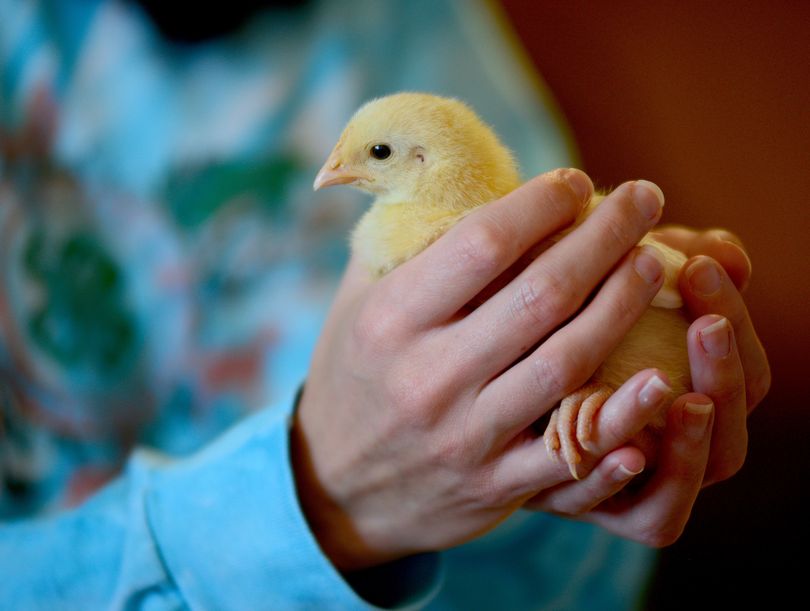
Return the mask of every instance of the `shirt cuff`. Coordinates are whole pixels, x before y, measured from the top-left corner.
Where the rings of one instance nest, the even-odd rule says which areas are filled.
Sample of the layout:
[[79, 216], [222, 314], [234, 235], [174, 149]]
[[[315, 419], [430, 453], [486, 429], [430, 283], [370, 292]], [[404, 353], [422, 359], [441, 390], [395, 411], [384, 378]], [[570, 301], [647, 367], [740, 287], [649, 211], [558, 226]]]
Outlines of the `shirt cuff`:
[[420, 555], [350, 575], [347, 581], [322, 552], [298, 504], [289, 453], [289, 425], [293, 402], [289, 401], [287, 409], [267, 409], [247, 419], [201, 453], [156, 472], [146, 498], [147, 518], [161, 557], [169, 573], [191, 608], [230, 610], [276, 608], [374, 609], [374, 603], [390, 608], [421, 608], [435, 595], [440, 583], [440, 565], [437, 554]]

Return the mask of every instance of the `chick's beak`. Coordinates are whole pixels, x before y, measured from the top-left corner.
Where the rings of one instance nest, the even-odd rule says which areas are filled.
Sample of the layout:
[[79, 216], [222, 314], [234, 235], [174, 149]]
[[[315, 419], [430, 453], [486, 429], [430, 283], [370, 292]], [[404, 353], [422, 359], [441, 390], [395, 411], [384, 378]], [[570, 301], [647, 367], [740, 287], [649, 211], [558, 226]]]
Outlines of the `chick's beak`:
[[322, 188], [342, 184], [350, 184], [358, 180], [363, 179], [368, 180], [368, 176], [345, 164], [340, 157], [333, 152], [318, 173], [313, 184], [313, 190], [317, 191]]

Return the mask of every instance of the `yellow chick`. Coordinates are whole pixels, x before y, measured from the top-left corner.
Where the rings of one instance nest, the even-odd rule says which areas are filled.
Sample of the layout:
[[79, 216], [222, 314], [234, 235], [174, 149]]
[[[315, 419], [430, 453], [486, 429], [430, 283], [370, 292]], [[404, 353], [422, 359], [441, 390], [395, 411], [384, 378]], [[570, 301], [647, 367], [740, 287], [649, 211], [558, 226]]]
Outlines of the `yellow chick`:
[[352, 249], [376, 276], [381, 276], [424, 249], [474, 208], [498, 198], [520, 185], [517, 167], [510, 152], [467, 106], [457, 100], [416, 93], [401, 93], [369, 102], [356, 112], [315, 180], [314, 190], [337, 184], [348, 184], [376, 195], [374, 203], [357, 225], [352, 236]]
[[[313, 183], [314, 190], [345, 183], [377, 196], [354, 230], [351, 239], [352, 249], [374, 277], [380, 277], [420, 252], [471, 211], [508, 193], [521, 183], [513, 155], [467, 105], [458, 100], [420, 93], [401, 93], [369, 101], [354, 114]], [[686, 256], [646, 236], [641, 242], [655, 246], [664, 257], [666, 280], [652, 305], [584, 387], [565, 398], [553, 413], [543, 438], [552, 457], [563, 458], [574, 477], [578, 477], [576, 466], [582, 460], [577, 447], [588, 449], [592, 441], [592, 422], [599, 408], [620, 385], [643, 368], [656, 367], [666, 372], [677, 395], [687, 390], [690, 385], [686, 340], [687, 323], [677, 285], [677, 275]], [[572, 226], [548, 240], [557, 241], [583, 221], [605, 196], [595, 195]], [[654, 427], [663, 427], [663, 418]]]

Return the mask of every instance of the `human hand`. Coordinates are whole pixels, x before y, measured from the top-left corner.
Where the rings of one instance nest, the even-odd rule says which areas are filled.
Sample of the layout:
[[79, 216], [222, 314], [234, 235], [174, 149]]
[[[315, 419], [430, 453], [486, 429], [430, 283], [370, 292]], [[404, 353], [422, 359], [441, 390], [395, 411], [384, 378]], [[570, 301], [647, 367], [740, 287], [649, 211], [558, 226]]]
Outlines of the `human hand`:
[[[472, 213], [433, 245], [374, 284], [354, 261], [349, 267], [317, 347], [292, 430], [292, 459], [302, 507], [323, 549], [339, 569], [349, 570], [377, 564], [420, 551], [441, 549], [464, 542], [493, 527], [531, 497], [570, 478], [567, 467], [549, 457], [542, 440], [530, 426], [564, 396], [584, 383], [645, 309], [662, 282], [661, 266], [648, 250], [633, 247], [661, 216], [656, 190], [642, 183], [625, 184], [606, 198], [595, 213], [475, 309], [465, 307], [534, 245], [572, 221], [594, 189], [582, 172], [562, 171], [539, 176], [509, 195]], [[625, 402], [637, 403], [636, 417], [624, 417], [614, 439], [617, 446], [643, 427], [661, 405], [662, 396], [641, 400], [636, 387], [624, 392]], [[580, 314], [571, 318], [610, 271], [614, 270]]]
[[[749, 284], [752, 265], [738, 238], [730, 232], [718, 229], [700, 232], [681, 227], [660, 229], [656, 237], [690, 256], [680, 276], [680, 289], [687, 308], [696, 319], [689, 332], [697, 335], [698, 342], [690, 342], [693, 388], [711, 397], [717, 408], [711, 451], [704, 481], [705, 485], [726, 479], [738, 471], [744, 461], [747, 448], [747, 416], [762, 400], [770, 388], [771, 377], [768, 359], [756, 333], [741, 293]], [[732, 326], [727, 337], [719, 333], [720, 345], [710, 340], [705, 343], [703, 329], [715, 322], [719, 322], [715, 330], [723, 331], [721, 317]]]
[[[728, 478], [739, 470], [745, 458], [747, 442], [746, 416], [763, 398], [770, 386], [770, 373], [766, 356], [757, 338], [738, 288], [745, 288], [750, 278], [751, 265], [736, 236], [721, 230], [699, 232], [680, 227], [658, 230], [655, 237], [691, 256], [680, 278], [680, 288], [688, 309], [697, 318], [689, 328], [688, 345], [694, 392], [677, 398], [669, 412], [665, 433], [658, 446], [658, 461], [650, 476], [638, 478], [639, 483], [622, 490], [627, 482], [616, 481], [609, 460], [619, 460], [640, 472], [647, 461], [637, 448], [624, 447], [609, 456], [582, 481], [588, 486], [580, 487], [567, 483], [542, 492], [527, 503], [527, 507], [576, 517], [596, 523], [617, 534], [654, 546], [668, 545], [677, 539], [684, 528], [701, 487]], [[606, 403], [596, 425], [605, 427], [613, 415]]]

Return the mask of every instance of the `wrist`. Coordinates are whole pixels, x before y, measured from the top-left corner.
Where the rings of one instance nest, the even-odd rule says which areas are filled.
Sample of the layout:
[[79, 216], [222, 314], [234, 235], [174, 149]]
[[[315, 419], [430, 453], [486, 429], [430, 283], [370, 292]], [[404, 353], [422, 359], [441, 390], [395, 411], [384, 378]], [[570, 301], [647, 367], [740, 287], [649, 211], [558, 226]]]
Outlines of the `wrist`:
[[397, 556], [380, 553], [367, 544], [350, 515], [334, 498], [326, 488], [315, 466], [309, 442], [303, 428], [299, 414], [296, 410], [290, 430], [290, 458], [295, 486], [300, 508], [311, 531], [323, 552], [334, 566], [342, 572], [364, 569], [394, 560]]

